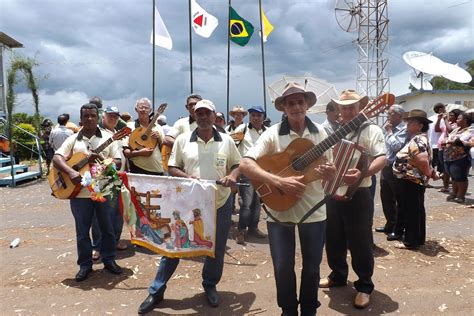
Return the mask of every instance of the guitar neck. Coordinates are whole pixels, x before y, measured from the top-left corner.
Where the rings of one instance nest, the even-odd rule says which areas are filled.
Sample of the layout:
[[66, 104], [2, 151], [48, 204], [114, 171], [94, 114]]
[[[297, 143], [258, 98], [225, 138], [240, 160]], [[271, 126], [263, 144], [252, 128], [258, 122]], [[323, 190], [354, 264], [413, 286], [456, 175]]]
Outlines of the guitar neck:
[[[101, 152], [111, 144], [114, 140], [112, 137], [106, 141], [99, 146], [91, 152], [98, 154]], [[78, 170], [82, 169], [82, 167], [83, 167], [88, 163], [89, 157], [86, 157], [77, 163], [73, 168], [73, 169]]]
[[146, 129], [145, 132], [145, 134], [148, 134], [152, 129], [155, 125], [158, 118], [160, 114], [158, 113], [156, 113], [153, 117]]
[[348, 134], [353, 131], [357, 129], [360, 125], [368, 119], [366, 115], [362, 111], [353, 119], [348, 123], [342, 126], [338, 129], [332, 134], [315, 146], [298, 159], [297, 164], [301, 164], [298, 169], [303, 169], [319, 158], [328, 150], [336, 144]]

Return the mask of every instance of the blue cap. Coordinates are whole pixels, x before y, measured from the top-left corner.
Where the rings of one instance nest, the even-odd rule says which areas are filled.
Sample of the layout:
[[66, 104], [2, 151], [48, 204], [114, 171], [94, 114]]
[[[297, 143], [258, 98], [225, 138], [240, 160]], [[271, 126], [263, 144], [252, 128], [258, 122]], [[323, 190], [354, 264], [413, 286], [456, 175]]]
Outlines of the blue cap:
[[120, 115], [120, 113], [117, 107], [113, 106], [110, 106], [110, 105], [105, 108], [104, 112], [109, 114], [113, 113], [119, 115]]
[[252, 107], [247, 111], [251, 113], [252, 112], [265, 113], [264, 109], [260, 106], [254, 106]]

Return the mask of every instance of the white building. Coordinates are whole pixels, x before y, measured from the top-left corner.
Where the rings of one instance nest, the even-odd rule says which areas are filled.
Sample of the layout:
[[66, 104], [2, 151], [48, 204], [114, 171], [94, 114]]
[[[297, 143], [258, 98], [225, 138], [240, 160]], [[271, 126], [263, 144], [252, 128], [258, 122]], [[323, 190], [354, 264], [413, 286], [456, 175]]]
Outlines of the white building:
[[429, 115], [433, 114], [433, 107], [436, 103], [453, 104], [463, 105], [466, 108], [474, 108], [474, 90], [435, 90], [427, 91], [423, 90], [421, 91], [416, 91], [396, 97], [396, 103], [401, 105], [407, 111], [414, 109], [422, 109]]

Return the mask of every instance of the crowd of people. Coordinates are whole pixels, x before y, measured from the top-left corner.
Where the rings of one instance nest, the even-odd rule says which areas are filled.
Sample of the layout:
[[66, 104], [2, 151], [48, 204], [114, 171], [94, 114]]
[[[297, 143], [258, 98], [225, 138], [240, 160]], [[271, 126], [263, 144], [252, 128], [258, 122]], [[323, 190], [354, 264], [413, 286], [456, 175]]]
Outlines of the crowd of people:
[[[275, 101], [275, 108], [282, 113], [282, 120], [271, 126], [263, 107], [256, 105], [247, 109], [236, 105], [228, 114], [233, 118], [226, 124], [224, 112], [217, 112], [214, 103], [196, 94], [188, 95], [185, 105], [188, 115], [168, 126], [166, 116], [160, 115], [154, 125], [151, 100], [141, 97], [135, 104], [135, 118], [113, 106], [103, 107], [100, 97], [94, 97], [80, 109], [80, 127], [74, 125], [67, 114], [59, 114], [56, 128], [49, 119], [43, 122], [47, 167], [52, 161], [55, 167], [69, 176], [73, 183], [80, 183], [81, 175], [65, 163], [76, 152], [90, 153], [89, 162], [113, 158], [118, 169], [133, 173], [219, 180], [216, 198], [217, 208], [215, 258], [205, 257], [202, 273], [202, 284], [209, 306], [219, 306], [217, 286], [223, 273], [226, 244], [232, 223], [231, 216], [238, 201], [240, 208], [235, 239], [238, 244], [245, 245], [248, 234], [258, 238], [268, 238], [275, 276], [277, 303], [285, 315], [314, 315], [319, 305], [317, 289], [346, 285], [348, 280], [347, 251], [351, 254], [351, 265], [358, 278], [354, 283], [355, 291], [353, 306], [362, 309], [370, 305], [370, 296], [374, 289], [373, 223], [375, 174], [380, 173], [380, 196], [386, 224], [374, 231], [385, 233], [388, 241], [397, 241], [396, 247], [402, 249], [416, 249], [424, 244], [426, 237], [426, 217], [424, 195], [430, 179], [443, 178], [442, 192], [448, 193], [447, 201], [464, 203], [471, 160], [470, 148], [474, 142], [473, 115], [455, 108], [447, 114], [445, 104], [434, 105], [435, 115], [428, 117], [425, 111], [417, 109], [406, 112], [400, 105], [391, 105], [386, 122], [382, 128], [372, 123], [362, 124], [344, 138], [363, 147], [368, 158], [367, 168], [350, 167], [343, 176], [344, 184], [357, 186], [350, 199], [328, 198], [328, 202], [313, 210], [325, 196], [321, 182], [333, 179], [336, 173], [332, 149], [324, 152], [324, 163], [320, 163], [313, 169], [319, 176], [318, 181], [304, 182], [304, 175], [285, 176], [269, 172], [256, 162], [260, 158], [284, 151], [293, 141], [303, 138], [317, 144], [341, 127], [351, 122], [368, 103], [368, 98], [352, 90], [346, 90], [326, 106], [327, 120], [320, 125], [307, 117], [307, 110], [316, 103], [316, 95], [295, 83], [290, 83]], [[120, 240], [123, 223], [117, 198], [108, 196], [104, 203], [91, 200], [84, 187], [75, 198], [70, 199], [70, 206], [75, 221], [79, 271], [76, 275], [77, 282], [85, 280], [92, 270], [93, 261], [101, 259], [106, 269], [115, 274], [123, 273], [115, 260], [116, 250], [127, 250], [127, 245]], [[163, 300], [167, 284], [179, 264], [179, 259], [163, 256], [146, 298], [139, 307], [139, 314], [149, 313]], [[261, 206], [260, 191], [251, 185], [255, 181], [268, 184], [282, 194], [297, 197], [297, 202], [284, 212], [265, 207], [268, 236], [259, 229]], [[143, 128], [151, 130], [151, 137], [159, 144], [153, 148], [135, 148], [129, 138], [114, 143], [99, 154], [91, 152], [125, 125], [132, 129]], [[298, 290], [295, 268], [296, 228], [298, 232], [303, 265]], [[320, 278], [320, 266], [325, 248], [331, 273], [325, 278]], [[236, 187], [237, 182], [248, 185]], [[248, 114], [248, 123], [243, 122]]]

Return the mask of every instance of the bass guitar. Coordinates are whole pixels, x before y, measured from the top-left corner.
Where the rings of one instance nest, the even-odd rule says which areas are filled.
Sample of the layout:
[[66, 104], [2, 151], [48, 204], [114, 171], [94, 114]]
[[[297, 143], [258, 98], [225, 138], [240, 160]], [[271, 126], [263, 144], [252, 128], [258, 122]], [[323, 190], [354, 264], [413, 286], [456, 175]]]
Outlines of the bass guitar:
[[[70, 199], [75, 197], [81, 190], [81, 184], [74, 184], [67, 174], [59, 170], [52, 164], [48, 177], [48, 181], [53, 195], [59, 199]], [[66, 162], [68, 166], [77, 171], [82, 175], [91, 168], [90, 167], [88, 162], [89, 158], [89, 154], [83, 152], [79, 152], [72, 155]], [[114, 141], [119, 140], [127, 136], [131, 133], [131, 129], [128, 127], [124, 127], [94, 150], [91, 152], [99, 154]]]
[[149, 124], [146, 128], [141, 126], [134, 129], [129, 138], [129, 147], [133, 150], [137, 150], [145, 148], [154, 149], [158, 143], [158, 139], [156, 139], [151, 136], [152, 132], [152, 128], [154, 127], [156, 122], [158, 118], [165, 110], [167, 106], [167, 103], [162, 103], [156, 111], [152, 119]]
[[[393, 105], [395, 98], [394, 94], [387, 93], [376, 98], [369, 104], [353, 119], [348, 123], [342, 126], [322, 141], [315, 145], [310, 139], [300, 138], [293, 140], [284, 151], [273, 154], [265, 155], [257, 159], [257, 164], [263, 169], [273, 174], [284, 177], [297, 176], [304, 176], [302, 182], [306, 184], [321, 178], [320, 174], [315, 171], [315, 168], [327, 161], [323, 154], [351, 132], [355, 130], [364, 122], [370, 118], [378, 115]], [[297, 203], [298, 197], [288, 195], [279, 189], [269, 184], [255, 180], [251, 180], [252, 184], [263, 201], [270, 209], [277, 211], [285, 211]]]

